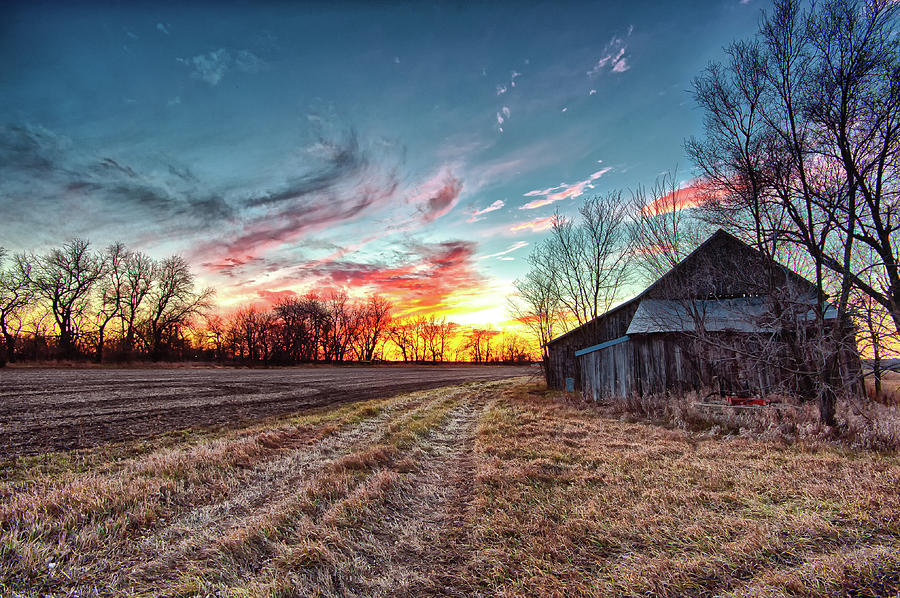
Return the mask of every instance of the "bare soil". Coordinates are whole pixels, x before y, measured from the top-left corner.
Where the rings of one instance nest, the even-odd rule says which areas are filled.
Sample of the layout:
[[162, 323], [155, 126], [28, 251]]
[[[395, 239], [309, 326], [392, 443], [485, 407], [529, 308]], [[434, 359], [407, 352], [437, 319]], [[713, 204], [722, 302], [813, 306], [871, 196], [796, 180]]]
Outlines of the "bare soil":
[[506, 366], [448, 366], [444, 367], [412, 366], [408, 367], [330, 367], [266, 369], [262, 370], [201, 368], [193, 369], [113, 369], [29, 368], [0, 370], [0, 458], [96, 446], [106, 442], [136, 439], [174, 430], [243, 424], [256, 419], [302, 412], [314, 408], [473, 381], [510, 378], [529, 374], [531, 368]]

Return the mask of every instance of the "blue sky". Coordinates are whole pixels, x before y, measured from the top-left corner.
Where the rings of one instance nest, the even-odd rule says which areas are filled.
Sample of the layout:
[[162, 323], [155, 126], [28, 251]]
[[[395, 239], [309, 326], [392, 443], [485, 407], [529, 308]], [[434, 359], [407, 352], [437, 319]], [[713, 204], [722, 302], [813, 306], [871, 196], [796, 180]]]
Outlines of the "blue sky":
[[690, 80], [732, 40], [754, 32], [762, 5], [731, 0], [693, 3], [327, 4], [252, 3], [200, 4], [188, 9], [166, 4], [22, 3], [0, 8], [0, 228], [0, 245], [13, 250], [40, 250], [79, 235], [100, 246], [117, 239], [157, 257], [177, 252], [188, 258], [205, 281], [217, 287], [222, 304], [272, 299], [280, 294], [338, 286], [385, 293], [409, 310], [446, 311], [462, 322], [500, 323], [511, 281], [524, 273], [524, 259], [555, 209], [571, 215], [585, 197], [652, 182], [663, 171], [678, 167], [680, 178], [691, 178], [682, 146], [685, 137], [698, 132], [700, 116], [689, 95]]

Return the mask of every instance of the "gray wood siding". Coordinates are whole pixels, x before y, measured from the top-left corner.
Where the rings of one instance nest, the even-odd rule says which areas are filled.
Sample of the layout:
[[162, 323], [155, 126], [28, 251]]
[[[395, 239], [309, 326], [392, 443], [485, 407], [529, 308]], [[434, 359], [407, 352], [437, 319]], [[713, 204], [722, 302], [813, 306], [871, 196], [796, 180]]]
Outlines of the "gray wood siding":
[[594, 400], [626, 396], [633, 393], [635, 384], [634, 351], [633, 344], [628, 341], [579, 356], [582, 392], [585, 396]]
[[550, 346], [547, 377], [549, 388], [565, 389], [565, 377], [575, 378], [576, 390], [582, 390], [581, 360], [575, 357], [575, 351], [624, 336], [638, 306], [639, 302], [633, 301], [622, 305], [601, 317], [591, 321], [551, 342]]

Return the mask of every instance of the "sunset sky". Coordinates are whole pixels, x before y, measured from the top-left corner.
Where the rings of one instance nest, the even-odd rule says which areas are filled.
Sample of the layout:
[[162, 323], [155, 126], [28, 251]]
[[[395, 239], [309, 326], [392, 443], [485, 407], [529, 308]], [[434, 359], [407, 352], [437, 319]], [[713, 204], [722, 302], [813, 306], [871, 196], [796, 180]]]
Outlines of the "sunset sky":
[[512, 281], [523, 274], [529, 248], [542, 237], [555, 208], [568, 215], [588, 196], [652, 181], [663, 171], [675, 168], [686, 182], [691, 174], [681, 143], [699, 130], [700, 115], [688, 93], [691, 79], [730, 41], [755, 31], [761, 4], [731, 0], [712, 2], [549, 4], [328, 4], [297, 6], [283, 2], [199, 4], [190, 9], [139, 3], [3, 3], [0, 20], [0, 245], [12, 250], [42, 250], [79, 235], [99, 247], [118, 239], [155, 257], [182, 253], [225, 307], [247, 301], [271, 300], [284, 293], [344, 286], [358, 293], [377, 291], [392, 298], [405, 313], [439, 311], [464, 324], [503, 324]]

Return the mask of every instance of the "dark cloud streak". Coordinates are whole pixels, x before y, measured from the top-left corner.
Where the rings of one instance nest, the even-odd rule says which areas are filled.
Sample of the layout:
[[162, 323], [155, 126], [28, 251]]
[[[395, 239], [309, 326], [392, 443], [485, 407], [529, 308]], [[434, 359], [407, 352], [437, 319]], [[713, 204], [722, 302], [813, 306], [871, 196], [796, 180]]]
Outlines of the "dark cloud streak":
[[319, 145], [327, 150], [328, 155], [322, 167], [288, 181], [284, 189], [250, 199], [247, 203], [248, 207], [265, 206], [300, 199], [306, 196], [326, 191], [350, 177], [358, 175], [369, 165], [369, 159], [361, 149], [356, 133], [352, 130], [344, 141], [338, 142], [329, 142], [320, 138]]
[[30, 217], [38, 219], [50, 217], [60, 209], [59, 200], [77, 201], [80, 206], [88, 205], [97, 221], [132, 222], [166, 227], [170, 233], [180, 229], [193, 230], [206, 228], [233, 217], [234, 211], [225, 199], [214, 192], [198, 190], [195, 185], [185, 185], [190, 179], [189, 170], [176, 164], [166, 164], [167, 171], [177, 176], [179, 184], [172, 187], [171, 182], [144, 173], [113, 157], [85, 158], [87, 152], [67, 139], [42, 128], [17, 125], [7, 125], [0, 128], [0, 181], [4, 192], [0, 197], [0, 207], [11, 212], [17, 196], [30, 198]]

